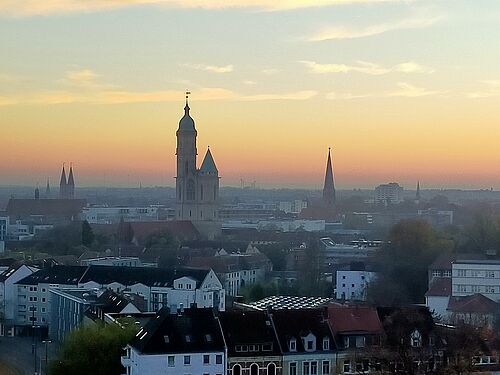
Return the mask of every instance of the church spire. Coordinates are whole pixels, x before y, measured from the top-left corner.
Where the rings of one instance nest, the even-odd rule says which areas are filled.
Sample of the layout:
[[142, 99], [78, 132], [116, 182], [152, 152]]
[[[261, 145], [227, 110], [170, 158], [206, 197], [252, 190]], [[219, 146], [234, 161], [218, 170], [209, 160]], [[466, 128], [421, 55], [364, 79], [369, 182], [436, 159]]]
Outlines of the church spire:
[[190, 109], [188, 101], [189, 97], [189, 95], [192, 93], [188, 91], [186, 91], [186, 97], [185, 95], [186, 103], [184, 108], [185, 112], [185, 115], [189, 115], [189, 111]]
[[331, 157], [331, 148], [329, 147], [327, 163], [326, 168], [325, 178], [323, 192], [323, 199], [324, 203], [328, 206], [334, 206], [336, 201], [334, 181], [332, 164]]
[[50, 182], [48, 177], [47, 179], [46, 190], [45, 192], [46, 198], [49, 198], [51, 194], [50, 186]]
[[67, 186], [67, 182], [66, 177], [65, 166], [63, 162], [63, 166], [60, 181], [60, 190], [59, 194], [62, 199], [66, 198]]
[[420, 187], [419, 181], [417, 181], [416, 194], [416, 201], [420, 201], [421, 198]]
[[72, 164], [71, 164], [68, 178], [67, 187], [67, 198], [74, 198], [74, 194], [75, 186], [73, 171]]

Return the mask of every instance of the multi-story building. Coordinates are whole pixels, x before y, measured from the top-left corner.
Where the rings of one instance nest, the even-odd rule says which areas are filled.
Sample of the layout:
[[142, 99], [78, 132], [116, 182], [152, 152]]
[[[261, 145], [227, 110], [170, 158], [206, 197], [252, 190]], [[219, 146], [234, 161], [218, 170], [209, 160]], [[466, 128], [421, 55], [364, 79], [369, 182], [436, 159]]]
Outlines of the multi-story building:
[[143, 297], [148, 311], [156, 311], [164, 307], [188, 307], [195, 304], [199, 307], [209, 307], [223, 311], [225, 307], [225, 290], [213, 270], [171, 269], [165, 269], [146, 267], [80, 266], [55, 266], [51, 268], [41, 270], [17, 282], [17, 308], [15, 320], [20, 327], [34, 325], [48, 326], [50, 322], [50, 288], [62, 289], [81, 288], [90, 290], [107, 288], [117, 292], [133, 293]]
[[158, 315], [143, 327], [132, 341], [126, 348], [126, 354], [121, 359], [121, 363], [125, 367], [127, 375], [176, 375], [180, 374], [219, 375], [226, 374], [226, 348], [220, 324], [212, 309], [194, 309], [161, 310]]
[[88, 206], [82, 209], [81, 219], [93, 224], [112, 224], [120, 222], [122, 218], [126, 221], [156, 221], [162, 219], [174, 219], [175, 210], [158, 205], [152, 206], [144, 206], [140, 207], [122, 206], [117, 207], [101, 206]]
[[0, 252], [4, 252], [5, 250], [5, 241], [7, 240], [7, 236], [9, 227], [9, 217], [0, 215]]
[[397, 182], [392, 182], [387, 184], [381, 184], [375, 188], [375, 203], [380, 204], [395, 204], [403, 202], [403, 189]]
[[367, 285], [374, 280], [378, 273], [366, 270], [365, 264], [353, 263], [348, 265], [345, 269], [340, 269], [336, 270], [336, 288], [335, 290], [337, 299], [348, 300], [358, 300], [362, 301], [366, 300]]
[[452, 264], [452, 296], [457, 297], [480, 293], [493, 300], [500, 301], [500, 260], [455, 260]]

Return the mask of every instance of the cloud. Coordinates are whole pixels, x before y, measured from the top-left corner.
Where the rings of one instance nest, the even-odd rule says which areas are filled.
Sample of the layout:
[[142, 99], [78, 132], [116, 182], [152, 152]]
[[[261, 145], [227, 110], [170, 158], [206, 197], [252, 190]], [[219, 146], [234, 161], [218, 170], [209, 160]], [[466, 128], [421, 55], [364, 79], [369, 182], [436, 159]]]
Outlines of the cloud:
[[201, 64], [183, 64], [183, 66], [198, 70], [211, 72], [216, 73], [226, 73], [233, 72], [234, 68], [233, 65], [217, 66], [213, 65]]
[[437, 23], [442, 17], [434, 16], [436, 17], [415, 17], [393, 22], [377, 24], [363, 27], [341, 26], [332, 26], [324, 28], [311, 36], [306, 39], [312, 42], [331, 40], [348, 39], [363, 38], [377, 35], [392, 31], [407, 29], [419, 29], [429, 27]]
[[333, 100], [347, 100], [369, 98], [378, 98], [399, 97], [414, 98], [428, 96], [437, 96], [441, 95], [445, 93], [444, 91], [435, 90], [431, 90], [424, 88], [418, 87], [408, 83], [404, 82], [397, 83], [398, 89], [393, 91], [388, 91], [376, 93], [356, 94], [331, 92], [326, 94], [326, 99]]
[[500, 80], [484, 80], [480, 82], [486, 86], [484, 90], [476, 92], [468, 93], [466, 96], [469, 98], [476, 99], [493, 97], [500, 96]]
[[238, 100], [249, 101], [258, 101], [279, 100], [306, 100], [310, 99], [314, 97], [318, 94], [317, 91], [311, 90], [296, 91], [298, 92], [275, 94], [261, 94], [245, 96], [241, 96]]
[[325, 64], [304, 60], [299, 62], [309, 68], [312, 73], [322, 74], [327, 73], [345, 73], [354, 72], [372, 75], [380, 75], [387, 74], [391, 72], [414, 73], [433, 73], [434, 69], [412, 62], [401, 63], [391, 67], [384, 67], [374, 63], [359, 61], [355, 65], [341, 64]]
[[0, 0], [0, 13], [16, 16], [25, 16], [72, 13], [79, 12], [91, 12], [114, 9], [133, 6], [148, 5], [155, 5], [179, 8], [194, 8], [213, 9], [236, 8], [253, 8], [267, 10], [284, 10], [324, 6], [369, 3], [397, 2], [402, 0], [235, 0], [231, 1], [223, 0], [42, 0]]
[[89, 69], [81, 69], [83, 70], [73, 71], [69, 71], [65, 73], [66, 78], [70, 81], [78, 84], [92, 82], [96, 80], [99, 76], [96, 73]]

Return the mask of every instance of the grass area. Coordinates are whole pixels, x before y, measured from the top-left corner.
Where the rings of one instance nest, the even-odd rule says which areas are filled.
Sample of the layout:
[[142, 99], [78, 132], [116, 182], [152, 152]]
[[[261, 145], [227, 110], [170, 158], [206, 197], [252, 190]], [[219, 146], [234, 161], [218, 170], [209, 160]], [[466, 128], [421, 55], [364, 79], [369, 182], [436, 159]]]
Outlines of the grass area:
[[22, 372], [18, 371], [17, 369], [13, 368], [6, 364], [2, 362], [0, 362], [0, 375], [23, 375]]

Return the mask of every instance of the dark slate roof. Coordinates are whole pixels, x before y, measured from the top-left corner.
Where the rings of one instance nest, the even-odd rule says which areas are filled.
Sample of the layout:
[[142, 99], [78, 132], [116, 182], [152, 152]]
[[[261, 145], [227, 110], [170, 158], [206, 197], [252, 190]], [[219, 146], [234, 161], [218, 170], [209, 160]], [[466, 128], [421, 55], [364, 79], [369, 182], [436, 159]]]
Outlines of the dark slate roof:
[[75, 285], [76, 286], [81, 278], [84, 274], [88, 267], [72, 266], [54, 266], [52, 267], [43, 269], [36, 272], [18, 281], [16, 284], [31, 285], [36, 285], [40, 283]]
[[144, 328], [137, 333], [130, 345], [141, 353], [146, 354], [183, 353], [224, 351], [224, 341], [220, 327], [212, 309], [206, 309], [194, 308], [185, 310], [181, 313], [170, 314], [169, 309], [163, 309], [158, 312], [155, 318], [151, 319]]
[[78, 216], [86, 205], [86, 200], [80, 199], [10, 199], [6, 208], [7, 214], [11, 217], [23, 217], [35, 215], [48, 216], [55, 216], [69, 218]]
[[452, 292], [452, 282], [451, 278], [443, 278], [439, 277], [434, 279], [431, 284], [428, 291], [426, 292], [425, 296], [443, 296], [441, 297], [451, 296]]
[[146, 267], [134, 267], [102, 266], [93, 265], [91, 266], [56, 266], [49, 268], [43, 269], [17, 282], [19, 284], [35, 285], [39, 283], [44, 283], [78, 285], [80, 283], [95, 282], [102, 285], [106, 285], [115, 282], [125, 285], [132, 285], [140, 283], [150, 287], [159, 286], [170, 286], [175, 279], [186, 276], [195, 280], [199, 286], [208, 274], [209, 270], [188, 269], [183, 268], [173, 269], [169, 269]]
[[326, 337], [330, 339], [330, 350], [334, 350], [334, 341], [327, 318], [326, 309], [304, 309], [302, 310], [277, 310], [272, 312], [272, 316], [278, 337], [280, 341], [283, 352], [289, 352], [289, 342], [291, 338], [296, 338], [296, 348], [298, 353], [305, 351], [301, 338], [311, 333], [316, 336], [316, 349], [322, 351], [323, 339]]
[[96, 299], [96, 304], [100, 305], [101, 310], [105, 313], [119, 313], [130, 303], [125, 296], [121, 295], [110, 290], [106, 290]]
[[218, 174], [218, 170], [216, 166], [215, 162], [211, 153], [210, 148], [208, 148], [200, 169], [200, 174], [216, 175]]
[[209, 271], [210, 270], [187, 269], [183, 268], [171, 269], [144, 267], [99, 266], [97, 265], [92, 265], [79, 282], [84, 283], [92, 281], [102, 285], [117, 282], [123, 285], [132, 285], [140, 283], [151, 287], [156, 286], [170, 286], [175, 279], [186, 276], [196, 280], [198, 286], [202, 283]]
[[[270, 317], [263, 311], [228, 311], [220, 314], [220, 320], [227, 344], [229, 356], [245, 357], [264, 356], [269, 356], [280, 355], [281, 351]], [[236, 345], [252, 345], [257, 345], [258, 351], [236, 352]], [[271, 351], [263, 351], [263, 344], [271, 345]]]

